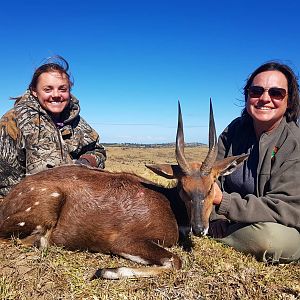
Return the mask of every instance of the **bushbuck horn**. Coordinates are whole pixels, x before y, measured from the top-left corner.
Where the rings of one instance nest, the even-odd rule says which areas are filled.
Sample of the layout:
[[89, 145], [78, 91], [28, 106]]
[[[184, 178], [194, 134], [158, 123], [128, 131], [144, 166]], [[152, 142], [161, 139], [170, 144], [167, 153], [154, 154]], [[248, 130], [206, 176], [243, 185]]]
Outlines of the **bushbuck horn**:
[[201, 166], [200, 171], [203, 175], [207, 175], [210, 173], [217, 156], [217, 138], [215, 124], [212, 105], [211, 97], [210, 99], [210, 111], [209, 130], [209, 150], [207, 155]]
[[176, 140], [176, 150], [175, 148], [176, 159], [180, 168], [181, 168], [182, 172], [186, 174], [190, 174], [191, 170], [188, 164], [184, 155], [184, 139], [183, 126], [182, 115], [181, 110], [180, 101], [178, 101], [178, 122]]

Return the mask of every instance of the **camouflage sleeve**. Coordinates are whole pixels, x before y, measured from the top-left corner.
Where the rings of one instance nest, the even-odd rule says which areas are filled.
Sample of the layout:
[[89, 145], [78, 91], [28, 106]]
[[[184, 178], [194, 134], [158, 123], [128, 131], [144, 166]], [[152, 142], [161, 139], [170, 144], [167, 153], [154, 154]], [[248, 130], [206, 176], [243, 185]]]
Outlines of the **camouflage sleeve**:
[[22, 158], [24, 155], [23, 150], [19, 146], [20, 136], [20, 132], [16, 124], [14, 111], [10, 109], [0, 120], [0, 151], [1, 155], [0, 162], [0, 197], [5, 197], [13, 185], [17, 184], [24, 176], [25, 174], [25, 164], [22, 163]]
[[102, 146], [99, 142], [100, 138], [97, 132], [82, 118], [81, 117], [80, 124], [80, 132], [81, 132], [84, 145], [81, 150], [79, 157], [88, 160], [91, 166], [96, 167], [103, 169], [105, 168], [105, 163], [107, 156], [106, 151], [103, 145]]
[[88, 160], [89, 164], [94, 167], [97, 167], [103, 169], [105, 168], [106, 155], [106, 151], [104, 147], [97, 141], [94, 145], [92, 144], [88, 146], [95, 149], [88, 151], [87, 150], [84, 154], [80, 155], [80, 159], [81, 158]]

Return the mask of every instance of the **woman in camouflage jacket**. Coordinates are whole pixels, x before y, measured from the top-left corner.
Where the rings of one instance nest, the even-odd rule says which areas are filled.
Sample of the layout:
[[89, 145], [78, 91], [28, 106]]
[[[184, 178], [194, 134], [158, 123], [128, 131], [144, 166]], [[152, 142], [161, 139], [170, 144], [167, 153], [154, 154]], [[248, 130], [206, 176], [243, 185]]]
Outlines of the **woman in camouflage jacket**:
[[5, 196], [9, 192], [10, 188], [16, 184], [27, 174], [33, 174], [43, 170], [64, 164], [82, 163], [95, 167], [104, 168], [104, 163], [106, 159], [106, 152], [104, 148], [99, 142], [99, 135], [86, 122], [79, 114], [80, 110], [79, 102], [70, 92], [72, 84], [68, 71], [68, 64], [63, 58], [59, 57], [61, 63], [47, 63], [40, 66], [35, 72], [28, 89], [23, 96], [16, 98], [14, 107], [5, 114], [0, 120], [0, 198]]

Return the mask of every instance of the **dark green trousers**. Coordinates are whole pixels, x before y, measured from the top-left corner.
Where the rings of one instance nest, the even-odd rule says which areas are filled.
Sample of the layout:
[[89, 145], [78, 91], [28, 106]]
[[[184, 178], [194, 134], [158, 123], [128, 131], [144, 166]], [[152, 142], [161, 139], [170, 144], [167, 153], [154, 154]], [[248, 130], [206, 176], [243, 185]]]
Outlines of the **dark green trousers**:
[[217, 240], [238, 250], [244, 253], [253, 255], [260, 261], [267, 263], [287, 263], [300, 260], [300, 234], [296, 229], [276, 223], [266, 222], [260, 222], [262, 223], [246, 224], [236, 223], [228, 225], [225, 233], [222, 238], [216, 238]]

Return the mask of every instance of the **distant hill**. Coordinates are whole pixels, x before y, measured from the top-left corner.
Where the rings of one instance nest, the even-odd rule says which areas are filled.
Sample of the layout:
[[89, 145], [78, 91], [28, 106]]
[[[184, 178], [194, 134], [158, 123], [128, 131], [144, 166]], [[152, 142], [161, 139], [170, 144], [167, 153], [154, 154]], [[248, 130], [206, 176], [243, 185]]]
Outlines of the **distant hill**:
[[[175, 147], [175, 143], [174, 142], [172, 143], [155, 143], [151, 144], [133, 143], [102, 143], [103, 146], [108, 147], [126, 147], [131, 148], [129, 147], [136, 148], [166, 148]], [[196, 142], [194, 143], [185, 143], [185, 147], [207, 147], [207, 145], [202, 143], [198, 143]]]

